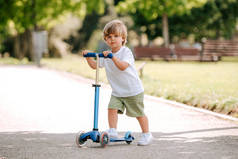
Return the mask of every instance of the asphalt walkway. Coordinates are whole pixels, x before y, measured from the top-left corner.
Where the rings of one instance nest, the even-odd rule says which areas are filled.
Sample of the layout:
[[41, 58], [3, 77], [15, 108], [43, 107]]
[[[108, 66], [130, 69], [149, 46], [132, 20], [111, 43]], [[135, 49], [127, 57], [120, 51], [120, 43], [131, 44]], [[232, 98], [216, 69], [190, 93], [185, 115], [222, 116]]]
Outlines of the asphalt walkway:
[[[99, 144], [88, 141], [85, 148], [79, 149], [75, 144], [75, 134], [80, 130], [88, 131], [92, 129], [93, 125], [93, 112], [94, 88], [91, 86], [93, 81], [85, 79], [79, 76], [68, 73], [30, 66], [0, 66], [0, 159], [58, 159], [62, 158], [73, 159], [110, 158], [127, 159], [164, 159], [174, 158], [229, 159], [237, 158], [238, 154], [237, 150], [238, 146], [238, 125], [237, 121], [226, 120], [213, 115], [178, 106], [164, 102], [158, 98], [153, 98], [146, 96], [145, 100], [146, 112], [150, 122], [150, 128], [155, 138], [151, 145], [143, 147], [137, 146], [136, 141], [129, 145], [122, 143], [113, 143], [103, 149], [99, 147]], [[111, 91], [106, 84], [101, 86], [100, 93], [99, 128], [102, 131], [107, 129], [107, 104], [109, 100]], [[122, 115], [119, 118], [118, 130], [122, 136], [125, 131], [131, 130], [137, 141], [140, 134], [140, 128], [136, 120]]]

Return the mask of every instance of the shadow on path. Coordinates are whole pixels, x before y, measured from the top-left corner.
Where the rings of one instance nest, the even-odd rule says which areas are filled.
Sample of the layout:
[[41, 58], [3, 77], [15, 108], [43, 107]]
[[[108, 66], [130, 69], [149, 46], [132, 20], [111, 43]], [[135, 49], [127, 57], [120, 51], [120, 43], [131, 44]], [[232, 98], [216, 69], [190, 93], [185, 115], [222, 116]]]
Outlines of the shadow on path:
[[[108, 158], [119, 159], [146, 159], [144, 158], [153, 159], [172, 159], [176, 158], [187, 159], [200, 159], [215, 159], [224, 158], [235, 159], [238, 155], [237, 146], [238, 148], [238, 136], [227, 135], [212, 137], [196, 137], [190, 138], [186, 136], [175, 136], [177, 135], [193, 133], [220, 131], [231, 129], [237, 129], [238, 127], [227, 127], [223, 128], [209, 129], [169, 133], [154, 132], [153, 134], [155, 138], [153, 142], [150, 146], [137, 146], [137, 141], [136, 141], [129, 145], [123, 142], [119, 143], [112, 143], [105, 148], [100, 148], [100, 143], [92, 143], [91, 141], [87, 141], [87, 147], [83, 148], [78, 148], [75, 143], [75, 134], [72, 133], [68, 134], [49, 134], [37, 132], [0, 133], [0, 158], [27, 159], [25, 158], [43, 159], [47, 158], [54, 159], [76, 159], [80, 158], [89, 159], [93, 158], [102, 159]], [[134, 136], [137, 140], [140, 134], [135, 132]], [[122, 136], [124, 133], [120, 133]]]
[[223, 128], [218, 128], [204, 129], [196, 130], [184, 131], [180, 132], [166, 133], [162, 133], [161, 136], [165, 136], [176, 135], [184, 134], [197, 133], [205, 132], [220, 131], [226, 130], [230, 130], [234, 129], [232, 130], [237, 130], [237, 134], [238, 132], [238, 127], [225, 127]]

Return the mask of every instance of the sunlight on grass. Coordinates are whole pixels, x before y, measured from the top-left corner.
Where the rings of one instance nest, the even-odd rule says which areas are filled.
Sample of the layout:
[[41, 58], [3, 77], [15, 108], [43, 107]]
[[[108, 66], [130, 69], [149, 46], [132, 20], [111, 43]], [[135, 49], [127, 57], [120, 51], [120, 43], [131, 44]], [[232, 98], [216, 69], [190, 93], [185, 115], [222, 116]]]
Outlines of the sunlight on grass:
[[28, 58], [25, 58], [21, 60], [16, 59], [11, 57], [6, 57], [8, 58], [0, 58], [0, 64], [4, 65], [2, 64], [6, 65], [10, 65], [15, 64], [13, 65], [18, 65], [23, 64], [21, 65], [28, 64], [32, 64], [26, 59]]
[[173, 62], [163, 62], [151, 62], [147, 64], [144, 71], [145, 73], [145, 78], [143, 79], [143, 83], [145, 87], [145, 92], [157, 96], [161, 96], [165, 98], [196, 106], [214, 110], [219, 112], [232, 113], [233, 109], [237, 111], [238, 107], [238, 63], [227, 63], [225, 62], [211, 63]]

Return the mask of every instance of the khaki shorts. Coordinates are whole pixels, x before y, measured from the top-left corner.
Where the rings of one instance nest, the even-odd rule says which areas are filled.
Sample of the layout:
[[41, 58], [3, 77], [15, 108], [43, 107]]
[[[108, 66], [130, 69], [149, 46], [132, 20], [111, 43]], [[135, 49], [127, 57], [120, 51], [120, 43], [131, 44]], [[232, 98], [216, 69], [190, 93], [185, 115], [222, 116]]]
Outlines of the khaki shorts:
[[134, 96], [126, 97], [118, 97], [111, 95], [111, 98], [108, 107], [110, 109], [117, 109], [119, 114], [123, 114], [126, 108], [126, 115], [132, 117], [140, 117], [145, 115], [144, 112], [144, 92], [143, 92], [139, 94]]

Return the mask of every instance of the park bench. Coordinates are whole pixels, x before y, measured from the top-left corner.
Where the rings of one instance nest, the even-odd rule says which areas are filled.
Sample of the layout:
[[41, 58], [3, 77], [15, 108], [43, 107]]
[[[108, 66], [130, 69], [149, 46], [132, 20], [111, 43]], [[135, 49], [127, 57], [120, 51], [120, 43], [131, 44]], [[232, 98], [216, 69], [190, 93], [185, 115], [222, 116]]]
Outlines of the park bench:
[[238, 41], [230, 40], [208, 40], [203, 43], [201, 52], [199, 49], [193, 48], [183, 48], [177, 47], [173, 48], [157, 47], [135, 47], [134, 50], [135, 59], [137, 59], [148, 58], [152, 60], [159, 59], [163, 59], [167, 61], [171, 60], [188, 61], [218, 61], [220, 60], [222, 56], [238, 56]]
[[238, 41], [230, 40], [207, 40], [203, 43], [202, 52], [202, 61], [216, 61], [220, 60], [222, 56], [238, 56]]
[[137, 60], [140, 59], [148, 58], [152, 60], [157, 59], [163, 59], [167, 60], [171, 58], [171, 50], [169, 48], [161, 47], [135, 47], [134, 50], [135, 59]]
[[201, 57], [200, 52], [200, 50], [196, 48], [183, 48], [175, 47], [174, 50], [174, 52], [177, 58], [177, 60], [182, 61], [200, 61]]
[[159, 59], [163, 59], [167, 61], [174, 60], [186, 61], [189, 60], [196, 61], [200, 61], [201, 57], [200, 56], [200, 52], [198, 49], [194, 48], [180, 48], [176, 47], [174, 48], [156, 47], [135, 47], [134, 50], [134, 54], [136, 59], [148, 58], [152, 60]]

